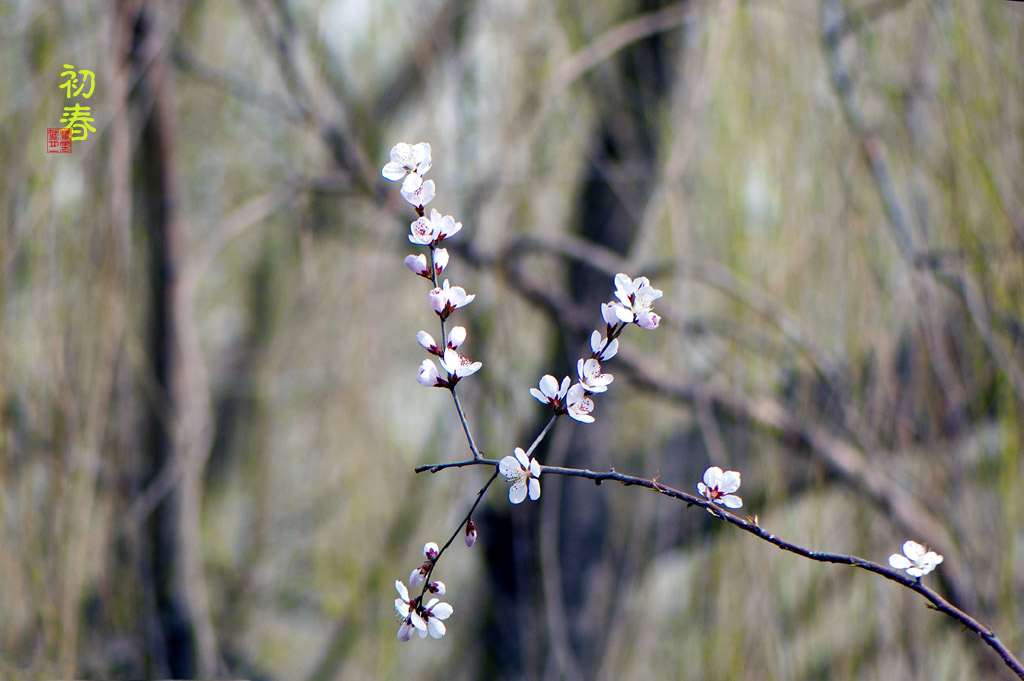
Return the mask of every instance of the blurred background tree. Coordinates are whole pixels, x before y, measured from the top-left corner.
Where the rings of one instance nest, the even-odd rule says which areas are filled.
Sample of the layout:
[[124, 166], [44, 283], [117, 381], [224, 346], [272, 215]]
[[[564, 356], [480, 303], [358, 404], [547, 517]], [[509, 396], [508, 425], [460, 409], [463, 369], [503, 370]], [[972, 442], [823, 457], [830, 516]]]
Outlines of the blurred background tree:
[[[743, 471], [745, 508], [771, 530], [808, 546], [882, 559], [912, 537], [946, 555], [935, 581], [944, 593], [1024, 651], [1021, 419], [1024, 391], [1024, 6], [1000, 0], [829, 0], [788, 2], [255, 0], [251, 2], [0, 1], [2, 205], [0, 351], [0, 677], [26, 678], [474, 679], [965, 679], [1009, 677], [993, 653], [903, 590], [865, 574], [804, 562], [643, 491], [546, 477], [540, 503], [514, 509], [494, 490], [477, 520], [482, 541], [439, 566], [455, 611], [445, 640], [398, 644], [391, 583], [415, 566], [422, 543], [450, 531], [485, 478], [477, 469], [414, 477], [413, 466], [464, 456], [466, 446], [445, 394], [416, 387], [416, 331], [432, 324], [423, 286], [401, 266], [411, 212], [378, 173], [394, 141], [431, 142], [439, 209], [464, 222], [448, 275], [479, 296], [456, 320], [471, 329], [467, 352], [485, 366], [462, 390], [480, 446], [497, 458], [533, 440], [544, 415], [527, 391], [543, 373], [570, 374], [618, 271], [648, 276], [665, 291], [658, 333], [627, 333], [594, 426], [560, 422], [538, 455], [545, 463], [621, 469], [689, 489], [711, 463]], [[44, 135], [62, 116], [61, 65], [95, 71], [95, 128], [68, 156], [44, 153]]]

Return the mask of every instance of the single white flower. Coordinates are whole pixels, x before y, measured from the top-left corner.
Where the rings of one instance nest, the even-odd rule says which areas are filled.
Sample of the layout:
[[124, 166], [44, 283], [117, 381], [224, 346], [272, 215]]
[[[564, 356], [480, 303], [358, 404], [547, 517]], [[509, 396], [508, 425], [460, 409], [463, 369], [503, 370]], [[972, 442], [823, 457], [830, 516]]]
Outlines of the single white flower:
[[592, 393], [601, 393], [606, 391], [608, 386], [613, 380], [613, 375], [602, 373], [601, 367], [599, 361], [593, 358], [585, 360], [582, 358], [578, 360], [577, 367], [578, 374], [580, 381], [586, 391]]
[[459, 348], [466, 340], [467, 334], [465, 327], [459, 326], [455, 326], [449, 331], [446, 343], [448, 348], [455, 350]]
[[698, 491], [710, 501], [733, 509], [742, 507], [742, 500], [739, 496], [731, 494], [740, 488], [741, 480], [740, 472], [734, 471], [723, 472], [720, 467], [710, 467], [705, 471], [702, 482], [697, 484]]
[[420, 217], [410, 224], [410, 234], [408, 238], [410, 242], [419, 245], [427, 245], [432, 243], [437, 237], [437, 230], [431, 219], [424, 217]]
[[571, 380], [567, 375], [560, 385], [553, 375], [544, 375], [539, 382], [539, 388], [530, 388], [530, 394], [542, 403], [553, 406], [556, 410], [563, 407], [565, 398], [570, 386]]
[[438, 210], [432, 208], [431, 217], [431, 221], [435, 228], [436, 232], [435, 242], [439, 243], [461, 231], [463, 223], [455, 221], [453, 216], [449, 215], [442, 216]]
[[537, 500], [541, 492], [539, 477], [541, 473], [539, 464], [536, 459], [529, 458], [522, 448], [516, 447], [514, 451], [515, 456], [506, 456], [499, 463], [499, 473], [512, 482], [509, 492], [509, 499], [512, 504], [519, 504], [524, 500], [529, 492], [530, 500]]
[[475, 294], [467, 294], [464, 288], [457, 286], [450, 286], [449, 281], [445, 280], [442, 286], [432, 289], [428, 295], [432, 309], [444, 320], [456, 309], [463, 307], [475, 299]]
[[453, 612], [453, 608], [450, 604], [441, 602], [437, 597], [429, 601], [426, 607], [422, 609], [421, 613], [426, 625], [425, 629], [418, 629], [421, 638], [426, 636], [428, 632], [432, 638], [438, 639], [444, 636], [446, 632], [446, 628], [442, 621], [450, 617]]
[[391, 181], [397, 181], [405, 179], [408, 174], [414, 173], [420, 176], [424, 175], [431, 168], [431, 149], [428, 143], [411, 144], [407, 143], [398, 143], [390, 150], [389, 161], [382, 169], [382, 176]]
[[418, 332], [416, 337], [417, 343], [423, 348], [434, 355], [440, 356], [441, 352], [432, 336], [427, 332], [422, 330]]
[[407, 202], [421, 210], [435, 198], [436, 189], [435, 184], [433, 180], [429, 180], [423, 181], [419, 175], [414, 173], [409, 175], [403, 183], [400, 193]]
[[446, 348], [441, 358], [441, 363], [443, 367], [448, 373], [448, 384], [453, 385], [461, 379], [476, 373], [482, 366], [482, 362], [475, 362], [467, 357], [461, 355], [456, 351], [450, 348]]
[[424, 555], [428, 560], [433, 561], [438, 557], [439, 553], [439, 548], [437, 543], [433, 542], [427, 542], [424, 546], [423, 551]]
[[409, 579], [411, 587], [419, 587], [424, 583], [426, 575], [429, 573], [431, 565], [431, 561], [426, 561], [421, 565], [413, 569], [410, 575]]
[[600, 361], [606, 361], [612, 358], [617, 354], [618, 344], [618, 340], [614, 339], [610, 341], [599, 332], [600, 331], [594, 330], [591, 336], [591, 346], [594, 358]]
[[395, 585], [400, 598], [395, 599], [394, 604], [396, 610], [403, 619], [397, 634], [399, 640], [404, 641], [410, 640], [414, 631], [426, 631], [427, 623], [418, 612], [415, 603], [417, 599], [411, 599], [405, 586], [400, 580], [396, 580]]
[[[423, 254], [411, 254], [405, 257], [404, 262], [405, 266], [412, 272], [429, 280], [433, 280], [430, 267], [427, 262], [427, 257]], [[449, 260], [449, 255], [447, 250], [442, 248], [434, 249], [433, 262], [434, 275], [440, 275], [448, 264]]]
[[583, 385], [577, 383], [570, 388], [566, 396], [566, 402], [567, 412], [571, 418], [583, 423], [593, 423], [595, 419], [591, 414], [596, 406], [593, 400], [589, 398]]
[[910, 576], [919, 578], [927, 574], [943, 561], [943, 556], [927, 549], [924, 545], [908, 540], [903, 545], [903, 554], [892, 554], [889, 558], [889, 563], [893, 568], [906, 571]]
[[428, 266], [426, 256], [423, 254], [410, 254], [405, 257], [404, 263], [407, 268], [415, 274], [430, 279], [430, 270]]
[[433, 361], [429, 359], [424, 359], [418, 371], [417, 380], [421, 385], [428, 387], [448, 387], [448, 382], [441, 378], [436, 366]]
[[609, 329], [615, 326], [619, 323], [632, 323], [634, 316], [631, 310], [627, 307], [616, 301], [601, 304], [601, 309], [602, 316], [606, 324]]
[[446, 592], [446, 588], [445, 584], [441, 581], [433, 581], [427, 585], [427, 591], [439, 597], [443, 597]]

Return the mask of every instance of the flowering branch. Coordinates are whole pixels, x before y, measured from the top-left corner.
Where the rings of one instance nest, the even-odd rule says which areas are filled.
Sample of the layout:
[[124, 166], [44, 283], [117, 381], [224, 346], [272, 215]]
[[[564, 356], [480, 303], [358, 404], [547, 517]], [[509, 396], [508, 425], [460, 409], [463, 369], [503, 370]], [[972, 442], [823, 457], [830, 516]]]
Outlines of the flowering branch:
[[440, 360], [441, 372], [432, 359], [423, 360], [416, 379], [422, 386], [444, 388], [450, 392], [473, 459], [419, 466], [414, 471], [435, 473], [452, 468], [487, 465], [494, 469], [463, 518], [442, 548], [430, 541], [423, 546], [425, 561], [410, 573], [410, 586], [423, 586], [419, 595], [413, 598], [401, 581], [394, 582], [400, 597], [393, 602], [402, 621], [397, 638], [408, 641], [414, 632], [439, 639], [447, 631], [443, 622], [454, 612], [451, 606], [438, 600], [447, 592], [444, 582], [430, 580], [440, 558], [464, 529], [467, 548], [475, 543], [477, 534], [472, 515], [499, 474], [511, 482], [508, 494], [511, 504], [540, 499], [540, 477], [545, 474], [591, 479], [598, 485], [606, 481], [645, 488], [693, 506], [700, 506], [714, 516], [781, 549], [818, 562], [846, 565], [872, 572], [922, 595], [933, 609], [946, 614], [977, 634], [1019, 678], [1024, 679], [1024, 667], [993, 631], [922, 583], [921, 579], [943, 562], [942, 556], [913, 541], [904, 542], [903, 553], [889, 556], [889, 567], [853, 555], [814, 551], [780, 538], [761, 527], [756, 516], [741, 517], [728, 510], [742, 507], [743, 501], [736, 493], [741, 485], [741, 473], [710, 467], [696, 485], [699, 496], [659, 483], [657, 475], [650, 479], [622, 474], [612, 468], [607, 472], [540, 464], [531, 454], [563, 414], [583, 424], [594, 423], [595, 397], [607, 391], [614, 378], [601, 367], [618, 353], [619, 336], [631, 324], [650, 331], [659, 327], [661, 317], [653, 311], [653, 303], [663, 295], [644, 277], [633, 279], [622, 272], [614, 275], [615, 299], [600, 306], [605, 329], [594, 330], [590, 337], [591, 354], [576, 361], [577, 381], [545, 374], [530, 394], [553, 411], [551, 418], [526, 451], [516, 446], [512, 454], [499, 460], [485, 458], [476, 444], [455, 388], [459, 381], [477, 372], [483, 366], [457, 352], [467, 338], [466, 329], [458, 325], [447, 331], [446, 321], [456, 310], [469, 304], [476, 297], [446, 280], [439, 286], [438, 277], [448, 264], [448, 251], [438, 245], [461, 230], [463, 224], [433, 209], [428, 219], [424, 208], [435, 196], [434, 181], [422, 178], [431, 165], [429, 144], [396, 144], [381, 174], [387, 179], [402, 183], [401, 194], [414, 208], [418, 217], [410, 226], [409, 242], [429, 248], [429, 256], [412, 254], [405, 258], [406, 268], [432, 282], [428, 300], [440, 320], [441, 344], [423, 330], [416, 339], [422, 348]]
[[[657, 475], [651, 479], [620, 473], [613, 468], [606, 472], [555, 466], [541, 466], [541, 474], [577, 477], [592, 480], [598, 485], [605, 481], [646, 488], [668, 497], [685, 502], [688, 506], [701, 506], [713, 515], [785, 551], [819, 562], [847, 565], [874, 573], [918, 593], [929, 601], [929, 607], [954, 619], [976, 634], [1001, 657], [1004, 662], [1019, 678], [1024, 679], [1024, 666], [999, 638], [994, 631], [952, 604], [937, 592], [921, 583], [921, 575], [912, 576], [922, 569], [906, 558], [907, 563], [893, 559], [904, 558], [898, 553], [890, 557], [890, 564], [906, 565], [906, 568], [894, 569], [854, 555], [816, 551], [788, 541], [764, 529], [758, 522], [757, 517], [741, 517], [723, 509], [707, 498], [702, 498], [658, 482]], [[451, 467], [470, 465], [495, 465], [494, 461], [484, 460], [418, 467], [415, 472], [429, 471], [433, 473]], [[942, 561], [941, 556], [937, 556], [936, 565]], [[931, 572], [929, 567], [924, 573]]]

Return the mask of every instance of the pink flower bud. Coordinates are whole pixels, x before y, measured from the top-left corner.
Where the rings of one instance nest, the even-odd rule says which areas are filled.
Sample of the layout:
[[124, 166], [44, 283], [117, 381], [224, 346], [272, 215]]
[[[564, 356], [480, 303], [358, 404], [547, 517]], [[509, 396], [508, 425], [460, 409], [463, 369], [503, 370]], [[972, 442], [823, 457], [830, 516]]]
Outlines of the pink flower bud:
[[471, 517], [466, 523], [465, 534], [465, 542], [467, 547], [472, 547], [475, 543], [477, 539], [477, 530], [474, 522]]

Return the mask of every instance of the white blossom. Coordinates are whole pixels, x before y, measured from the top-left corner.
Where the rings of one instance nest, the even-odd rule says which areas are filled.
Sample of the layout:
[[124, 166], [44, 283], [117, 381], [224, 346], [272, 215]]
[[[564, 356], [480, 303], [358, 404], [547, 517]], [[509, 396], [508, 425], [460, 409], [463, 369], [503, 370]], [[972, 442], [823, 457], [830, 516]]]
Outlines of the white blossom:
[[610, 341], [596, 330], [592, 332], [590, 340], [594, 358], [600, 361], [606, 361], [612, 358], [617, 354], [618, 346], [618, 340], [614, 339]]
[[433, 361], [429, 359], [424, 359], [418, 371], [417, 380], [420, 384], [426, 387], [447, 387], [448, 383], [443, 379], [440, 376], [436, 366]]
[[740, 472], [734, 471], [723, 471], [718, 467], [710, 467], [705, 471], [702, 482], [697, 484], [698, 491], [710, 501], [733, 509], [742, 507], [742, 501], [739, 496], [731, 494], [740, 488], [741, 480]]
[[519, 504], [524, 500], [528, 493], [531, 500], [537, 500], [541, 492], [539, 477], [541, 473], [539, 463], [534, 459], [528, 457], [522, 448], [516, 447], [514, 451], [515, 456], [506, 456], [499, 463], [499, 473], [512, 482], [509, 492], [509, 499], [512, 504]]
[[430, 244], [436, 239], [437, 231], [431, 219], [424, 217], [420, 217], [410, 224], [410, 234], [408, 238], [411, 243], [422, 245], [426, 245]]
[[384, 178], [393, 181], [404, 180], [410, 174], [425, 175], [431, 166], [431, 149], [429, 143], [410, 144], [406, 143], [398, 143], [390, 150], [389, 161], [383, 168], [381, 173]]
[[571, 382], [570, 378], [566, 376], [560, 385], [553, 375], [544, 375], [539, 382], [539, 388], [530, 388], [530, 394], [542, 403], [550, 405], [558, 409], [562, 407]]
[[571, 418], [583, 423], [593, 423], [595, 419], [590, 414], [593, 412], [595, 405], [592, 399], [587, 396], [584, 386], [578, 383], [570, 388], [566, 396], [566, 402], [567, 412]]
[[446, 344], [448, 348], [455, 350], [459, 348], [465, 341], [467, 334], [465, 327], [459, 326], [455, 326], [449, 331]]
[[407, 202], [421, 210], [435, 198], [436, 189], [433, 179], [424, 181], [418, 174], [412, 173], [407, 177], [403, 183], [400, 193]]
[[442, 286], [432, 289], [428, 294], [430, 303], [432, 308], [442, 319], [446, 319], [454, 310], [465, 306], [474, 300], [476, 294], [467, 294], [464, 288], [457, 286], [450, 286], [449, 281], [445, 280]]
[[403, 619], [397, 634], [399, 640], [406, 641], [411, 639], [413, 631], [426, 631], [427, 623], [417, 611], [415, 604], [415, 599], [410, 599], [408, 591], [404, 584], [399, 579], [394, 582], [399, 596], [394, 602], [395, 609]]
[[903, 554], [892, 554], [889, 558], [889, 563], [893, 568], [906, 571], [910, 576], [919, 578], [927, 574], [943, 561], [943, 556], [933, 551], [929, 551], [925, 546], [909, 539], [903, 545]]
[[450, 348], [446, 348], [441, 358], [441, 363], [443, 367], [449, 374], [449, 384], [453, 385], [460, 379], [464, 378], [477, 372], [482, 366], [482, 362], [476, 362], [462, 355]]
[[610, 329], [620, 323], [632, 323], [634, 316], [631, 310], [627, 307], [616, 301], [606, 303], [602, 303], [601, 308], [602, 317]]
[[[405, 257], [404, 262], [405, 266], [412, 272], [429, 280], [433, 280], [430, 267], [427, 261], [427, 256], [423, 254], [411, 254]], [[434, 250], [433, 261], [434, 275], [440, 275], [448, 264], [449, 260], [449, 254], [447, 250], [442, 248], [438, 248]]]
[[594, 358], [586, 359], [580, 358], [577, 364], [578, 377], [585, 390], [591, 393], [601, 393], [606, 391], [608, 386], [613, 380], [613, 375], [602, 373], [600, 362]]
[[446, 585], [441, 581], [433, 581], [427, 585], [427, 591], [439, 597], [443, 597], [446, 592]]
[[421, 613], [426, 625], [425, 629], [418, 629], [421, 638], [426, 636], [428, 632], [432, 638], [438, 639], [444, 636], [446, 632], [446, 628], [442, 621], [450, 617], [453, 612], [453, 608], [450, 604], [441, 602], [437, 597], [429, 601], [426, 607], [422, 609]]

